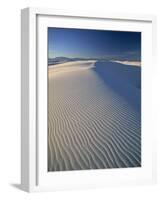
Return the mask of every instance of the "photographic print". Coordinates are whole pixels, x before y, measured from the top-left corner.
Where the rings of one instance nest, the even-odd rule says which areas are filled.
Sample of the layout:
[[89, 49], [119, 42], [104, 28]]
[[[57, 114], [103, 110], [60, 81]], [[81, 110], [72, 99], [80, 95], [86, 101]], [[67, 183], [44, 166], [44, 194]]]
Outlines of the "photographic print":
[[106, 169], [121, 168], [141, 167], [141, 32], [114, 31], [108, 30], [101, 30], [62, 28], [48, 27], [48, 123], [48, 139], [47, 143], [48, 149], [48, 172], [78, 170]]

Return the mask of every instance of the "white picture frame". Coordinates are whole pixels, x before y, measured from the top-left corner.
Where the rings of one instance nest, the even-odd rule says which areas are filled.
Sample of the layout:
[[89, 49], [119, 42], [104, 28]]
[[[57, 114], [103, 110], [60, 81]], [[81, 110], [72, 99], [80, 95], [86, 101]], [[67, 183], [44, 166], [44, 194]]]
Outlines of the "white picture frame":
[[[79, 188], [86, 188], [105, 187], [109, 185], [119, 185], [126, 184], [130, 185], [143, 184], [151, 184], [156, 182], [156, 166], [155, 133], [151, 131], [154, 123], [152, 115], [152, 106], [150, 97], [152, 88], [150, 82], [152, 74], [151, 70], [151, 66], [155, 67], [156, 35], [156, 20], [155, 16], [149, 15], [115, 14], [98, 12], [96, 13], [80, 11], [67, 11], [39, 8], [24, 8], [21, 13], [21, 188], [26, 191], [30, 192], [39, 191], [49, 191]], [[39, 39], [44, 36], [44, 30], [53, 24], [53, 18], [55, 18], [54, 23], [61, 26], [68, 27], [69, 25], [66, 20], [70, 19], [70, 27], [75, 27], [74, 23], [79, 21], [79, 27], [93, 28], [108, 29], [105, 27], [108, 20], [111, 21], [112, 30], [126, 30], [141, 31], [144, 33], [143, 37], [146, 38], [143, 44], [142, 53], [144, 58], [143, 63], [142, 84], [143, 88], [142, 95], [142, 132], [143, 136], [142, 143], [143, 147], [142, 151], [143, 161], [143, 166], [139, 169], [119, 169], [108, 172], [108, 169], [104, 170], [93, 170], [62, 172], [54, 172], [53, 175], [49, 174], [45, 170], [44, 165], [47, 154], [45, 143], [46, 133], [43, 135], [41, 130], [46, 130], [47, 123], [45, 120], [44, 125], [38, 122], [44, 120], [40, 117], [46, 112], [47, 107], [42, 105], [42, 100], [46, 106], [47, 104], [47, 97], [43, 98], [43, 95], [39, 88], [41, 87], [42, 91], [46, 93], [47, 89], [46, 69], [43, 67], [46, 60], [44, 46], [46, 42], [39, 45]], [[41, 55], [42, 60], [39, 60], [39, 55]], [[42, 117], [48, 117], [45, 113]], [[149, 90], [147, 93], [147, 86]]]

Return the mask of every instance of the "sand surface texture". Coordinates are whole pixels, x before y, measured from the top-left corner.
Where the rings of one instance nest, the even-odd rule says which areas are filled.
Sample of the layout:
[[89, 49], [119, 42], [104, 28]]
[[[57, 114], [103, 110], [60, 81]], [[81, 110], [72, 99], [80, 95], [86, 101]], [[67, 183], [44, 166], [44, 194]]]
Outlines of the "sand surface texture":
[[141, 117], [140, 113], [141, 107], [140, 103], [141, 93], [141, 82], [140, 78], [141, 68], [125, 65], [119, 63], [94, 61], [78, 61], [55, 65], [50, 67], [48, 71], [48, 171], [78, 170], [89, 169], [119, 168], [130, 167], [137, 167], [141, 166]]

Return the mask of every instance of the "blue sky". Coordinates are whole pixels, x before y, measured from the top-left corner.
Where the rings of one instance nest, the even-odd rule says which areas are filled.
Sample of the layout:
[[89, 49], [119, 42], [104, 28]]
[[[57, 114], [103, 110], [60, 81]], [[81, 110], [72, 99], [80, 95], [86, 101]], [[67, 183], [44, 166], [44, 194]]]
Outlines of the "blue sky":
[[110, 31], [96, 30], [79, 29], [59, 28], [48, 28], [48, 57], [51, 58], [59, 57], [63, 57], [76, 58], [74, 57], [83, 58], [104, 58], [122, 60], [140, 60], [141, 54], [141, 33], [137, 32]]

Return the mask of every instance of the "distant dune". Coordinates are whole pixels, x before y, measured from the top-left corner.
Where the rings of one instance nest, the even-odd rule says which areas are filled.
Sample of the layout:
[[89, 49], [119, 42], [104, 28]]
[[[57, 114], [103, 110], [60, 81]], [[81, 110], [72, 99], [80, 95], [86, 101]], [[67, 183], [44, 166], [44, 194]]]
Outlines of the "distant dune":
[[126, 65], [137, 66], [141, 66], [141, 62], [139, 61], [119, 61], [115, 60], [111, 62], [113, 62], [120, 63]]
[[48, 70], [49, 83], [48, 84], [48, 171], [78, 170], [91, 169], [117, 168], [134, 167], [141, 167], [141, 68], [118, 63], [90, 60], [88, 61], [75, 61], [51, 66]]

